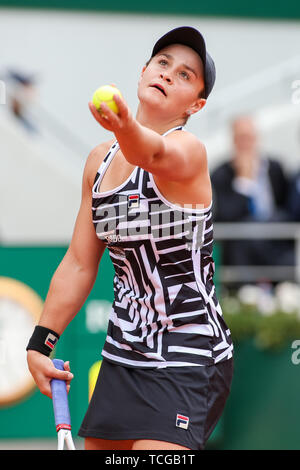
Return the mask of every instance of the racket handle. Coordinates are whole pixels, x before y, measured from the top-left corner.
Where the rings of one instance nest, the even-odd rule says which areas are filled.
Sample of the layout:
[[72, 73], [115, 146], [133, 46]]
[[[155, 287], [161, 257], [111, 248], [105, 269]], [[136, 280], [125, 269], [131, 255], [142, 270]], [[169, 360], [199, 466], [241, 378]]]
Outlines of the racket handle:
[[[55, 423], [57, 432], [61, 429], [71, 430], [71, 422], [68, 401], [68, 396], [67, 392], [66, 383], [64, 380], [56, 379], [52, 379], [50, 384], [51, 386], [53, 406], [54, 411]], [[54, 359], [53, 363], [56, 368], [60, 370], [64, 370], [64, 361], [59, 359]]]

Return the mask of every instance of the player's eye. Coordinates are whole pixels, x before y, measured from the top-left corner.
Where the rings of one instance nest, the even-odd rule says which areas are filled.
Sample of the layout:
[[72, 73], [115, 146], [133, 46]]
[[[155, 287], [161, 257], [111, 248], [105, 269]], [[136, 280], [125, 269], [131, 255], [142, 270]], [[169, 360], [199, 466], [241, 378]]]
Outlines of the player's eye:
[[160, 59], [159, 62], [159, 64], [163, 66], [167, 65], [167, 63], [168, 63], [166, 59]]
[[186, 71], [181, 71], [180, 74], [181, 77], [187, 80], [189, 80], [190, 76]]

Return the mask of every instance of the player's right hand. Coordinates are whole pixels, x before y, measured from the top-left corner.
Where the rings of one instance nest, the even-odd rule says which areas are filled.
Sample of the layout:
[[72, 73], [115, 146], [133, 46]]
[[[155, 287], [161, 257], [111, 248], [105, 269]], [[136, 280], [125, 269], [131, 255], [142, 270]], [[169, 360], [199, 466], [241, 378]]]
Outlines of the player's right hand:
[[52, 399], [52, 396], [50, 382], [54, 378], [66, 381], [67, 389], [68, 393], [70, 388], [70, 383], [73, 378], [73, 375], [70, 371], [70, 365], [68, 360], [64, 364], [64, 371], [56, 369], [51, 359], [35, 350], [28, 350], [27, 355], [27, 360], [29, 371], [30, 371], [37, 386], [42, 393]]

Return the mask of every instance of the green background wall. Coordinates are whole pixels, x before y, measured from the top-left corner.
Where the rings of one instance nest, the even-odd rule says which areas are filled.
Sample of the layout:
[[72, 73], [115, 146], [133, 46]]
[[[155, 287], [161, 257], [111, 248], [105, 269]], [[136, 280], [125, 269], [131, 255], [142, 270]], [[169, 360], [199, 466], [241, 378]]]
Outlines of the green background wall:
[[66, 9], [93, 10], [123, 12], [170, 14], [217, 16], [257, 18], [300, 19], [300, 6], [299, 1], [291, 0], [288, 2], [275, 2], [271, 0], [254, 0], [250, 2], [241, 2], [237, 0], [228, 0], [225, 2], [221, 0], [217, 0], [213, 2], [200, 2], [196, 0], [188, 2], [182, 2], [182, 0], [166, 0], [162, 2], [159, 0], [154, 0], [150, 2], [142, 2], [138, 0], [127, 1], [117, 0], [113, 2], [107, 2], [96, 0], [64, 0], [63, 2], [59, 0], [1, 0], [0, 5], [8, 7]]
[[[90, 368], [96, 361], [101, 360], [101, 350], [105, 337], [104, 330], [96, 333], [90, 333], [86, 326], [86, 304], [62, 335], [55, 352], [55, 356], [70, 361], [71, 367], [75, 377], [72, 383], [72, 393], [70, 393], [70, 406], [74, 431], [78, 428], [88, 403], [88, 372]], [[0, 248], [0, 276], [10, 277], [24, 283], [35, 291], [41, 298], [45, 300], [53, 273], [66, 252], [67, 247], [10, 247]], [[52, 402], [36, 389], [32, 394], [12, 406], [0, 408], [0, 421], [2, 425], [0, 431], [0, 438], [45, 437], [55, 437], [55, 431], [53, 416]], [[89, 296], [89, 300], [99, 299], [112, 300], [113, 289], [112, 284], [113, 277], [109, 259], [106, 252], [101, 262], [101, 272]]]

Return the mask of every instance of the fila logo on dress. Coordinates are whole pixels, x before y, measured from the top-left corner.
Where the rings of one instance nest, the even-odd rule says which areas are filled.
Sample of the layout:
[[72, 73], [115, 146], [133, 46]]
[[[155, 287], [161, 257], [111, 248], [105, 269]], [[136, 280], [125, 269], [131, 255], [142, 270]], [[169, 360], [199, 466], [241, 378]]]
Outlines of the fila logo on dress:
[[128, 207], [129, 209], [134, 208], [139, 208], [140, 202], [140, 198], [139, 194], [131, 194], [133, 195], [128, 195]]

